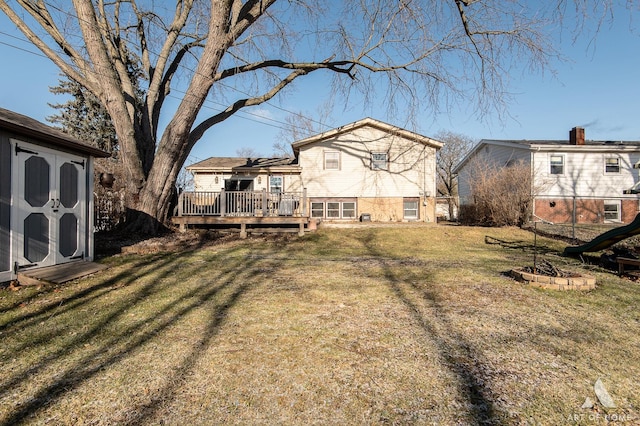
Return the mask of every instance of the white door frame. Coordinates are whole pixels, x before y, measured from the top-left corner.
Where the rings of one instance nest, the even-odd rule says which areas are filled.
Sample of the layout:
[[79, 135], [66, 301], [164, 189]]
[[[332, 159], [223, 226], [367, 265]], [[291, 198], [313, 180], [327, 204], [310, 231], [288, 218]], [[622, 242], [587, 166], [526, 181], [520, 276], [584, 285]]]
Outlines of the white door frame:
[[[17, 140], [11, 139], [12, 154], [16, 160], [13, 165], [12, 175], [12, 192], [14, 202], [12, 212], [12, 226], [14, 234], [13, 243], [13, 261], [23, 268], [48, 266], [66, 262], [80, 258], [87, 252], [86, 246], [86, 169], [88, 165], [85, 158]], [[49, 194], [43, 206], [32, 206], [25, 198], [25, 162], [32, 157], [41, 157], [49, 164]], [[45, 257], [41, 259], [28, 259], [25, 254], [25, 233], [24, 220], [32, 214], [42, 214], [47, 219], [48, 229], [48, 251]], [[75, 203], [68, 202], [66, 207], [61, 199], [61, 194], [66, 194], [74, 188], [61, 188], [60, 171], [64, 164], [66, 170], [74, 169], [77, 174], [77, 186], [75, 193]], [[72, 241], [74, 236], [69, 236], [65, 241], [75, 245], [75, 249], [70, 253], [62, 254], [60, 250], [63, 239], [60, 230], [61, 217], [68, 215], [65, 219], [77, 220], [75, 243]]]

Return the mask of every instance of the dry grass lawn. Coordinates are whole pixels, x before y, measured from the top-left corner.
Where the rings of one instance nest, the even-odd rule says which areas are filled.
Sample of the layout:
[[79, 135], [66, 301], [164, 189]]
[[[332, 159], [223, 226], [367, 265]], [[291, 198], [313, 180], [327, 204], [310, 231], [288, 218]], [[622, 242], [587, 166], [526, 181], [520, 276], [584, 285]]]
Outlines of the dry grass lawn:
[[[560, 256], [564, 243], [538, 237], [538, 257], [566, 269], [589, 272], [597, 277], [598, 289], [587, 293], [559, 292], [530, 288], [507, 277], [505, 271], [532, 263], [533, 234], [517, 229], [471, 228], [439, 225], [380, 228], [324, 229], [302, 238], [255, 238], [242, 241], [227, 240], [186, 252], [112, 256], [101, 260], [111, 268], [96, 275], [57, 287], [25, 288], [17, 292], [0, 291], [0, 424], [381, 424], [606, 424], [638, 424], [640, 420], [640, 284]], [[600, 377], [617, 406], [606, 408], [598, 404], [593, 385]], [[594, 408], [581, 408], [587, 397], [595, 402]]]

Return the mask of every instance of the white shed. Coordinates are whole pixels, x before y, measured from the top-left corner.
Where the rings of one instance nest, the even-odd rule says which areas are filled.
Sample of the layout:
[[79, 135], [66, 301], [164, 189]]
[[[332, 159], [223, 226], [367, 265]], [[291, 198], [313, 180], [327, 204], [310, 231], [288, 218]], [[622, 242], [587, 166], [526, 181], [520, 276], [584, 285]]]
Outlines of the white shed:
[[16, 278], [18, 271], [56, 265], [77, 260], [92, 260], [94, 253], [93, 230], [93, 161], [95, 157], [108, 157], [109, 154], [24, 115], [0, 108], [0, 282], [6, 282]]

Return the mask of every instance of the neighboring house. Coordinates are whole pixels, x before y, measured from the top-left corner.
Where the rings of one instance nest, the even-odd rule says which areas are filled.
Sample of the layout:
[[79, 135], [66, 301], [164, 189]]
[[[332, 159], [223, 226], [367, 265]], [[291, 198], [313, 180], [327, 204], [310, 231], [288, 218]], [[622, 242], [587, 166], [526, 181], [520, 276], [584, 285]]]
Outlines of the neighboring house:
[[450, 200], [456, 197], [442, 196], [438, 196], [436, 200], [436, 216], [438, 220], [452, 221], [457, 220], [458, 216], [458, 207], [454, 204], [450, 207]]
[[576, 127], [570, 131], [569, 140], [481, 140], [456, 167], [455, 172], [458, 176], [458, 186], [461, 205], [473, 203], [472, 189], [474, 161], [478, 159], [503, 168], [521, 161], [530, 167], [532, 175], [532, 190], [535, 196], [534, 214], [539, 218], [556, 223], [578, 223], [631, 222], [639, 211], [639, 198], [632, 189], [638, 182], [638, 173], [634, 166], [640, 159], [640, 141], [597, 141], [585, 140], [584, 128]]
[[59, 131], [28, 117], [0, 108], [0, 283], [14, 279], [19, 270], [60, 264], [79, 259], [93, 260], [93, 157], [106, 157], [110, 154], [86, 144]]
[[436, 151], [442, 146], [442, 142], [369, 118], [292, 143], [295, 158], [274, 159], [210, 158], [186, 168], [194, 175], [195, 191], [218, 191], [222, 189], [237, 191], [265, 191], [271, 193], [304, 193], [303, 201], [307, 204], [302, 208], [311, 218], [333, 220], [355, 220], [361, 218], [376, 221], [435, 221], [436, 215]]

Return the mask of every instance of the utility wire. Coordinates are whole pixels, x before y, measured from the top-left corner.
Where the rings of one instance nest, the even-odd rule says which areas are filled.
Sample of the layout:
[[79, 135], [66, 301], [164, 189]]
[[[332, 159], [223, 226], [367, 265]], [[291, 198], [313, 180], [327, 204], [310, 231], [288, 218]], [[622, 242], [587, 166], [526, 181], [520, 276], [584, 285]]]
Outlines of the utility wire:
[[[240, 110], [236, 114], [241, 113], [261, 118], [257, 121], [247, 117], [242, 118], [262, 124], [268, 125], [283, 130], [289, 130], [292, 126], [302, 131], [307, 129], [291, 124], [249, 112]], [[262, 102], [271, 107], [293, 115], [296, 115], [317, 124], [325, 130], [333, 127], [309, 117], [304, 116], [302, 113], [294, 112], [273, 104], [269, 101]], [[77, 16], [50, 3], [45, 1], [44, 3], [51, 8], [74, 19], [79, 19]], [[221, 82], [216, 83], [228, 89], [235, 91], [245, 96], [252, 97], [252, 95], [237, 88]], [[2, 44], [39, 56], [46, 58], [46, 55], [30, 51], [4, 42], [0, 42]], [[0, 33], [7, 36], [30, 44], [31, 42], [22, 38], [0, 31]], [[195, 75], [197, 71], [189, 68], [181, 62], [177, 66]], [[212, 103], [216, 103], [224, 108], [228, 105], [212, 101], [207, 99], [205, 102]], [[281, 125], [281, 126], [265, 123], [264, 120], [272, 121]], [[184, 94], [186, 93], [171, 86], [171, 90]], [[149, 49], [150, 53], [158, 57], [161, 55]], [[82, 38], [78, 35], [72, 33], [68, 35], [77, 38]], [[222, 112], [210, 106], [210, 109], [216, 112]], [[124, 42], [131, 43], [125, 37]]]

